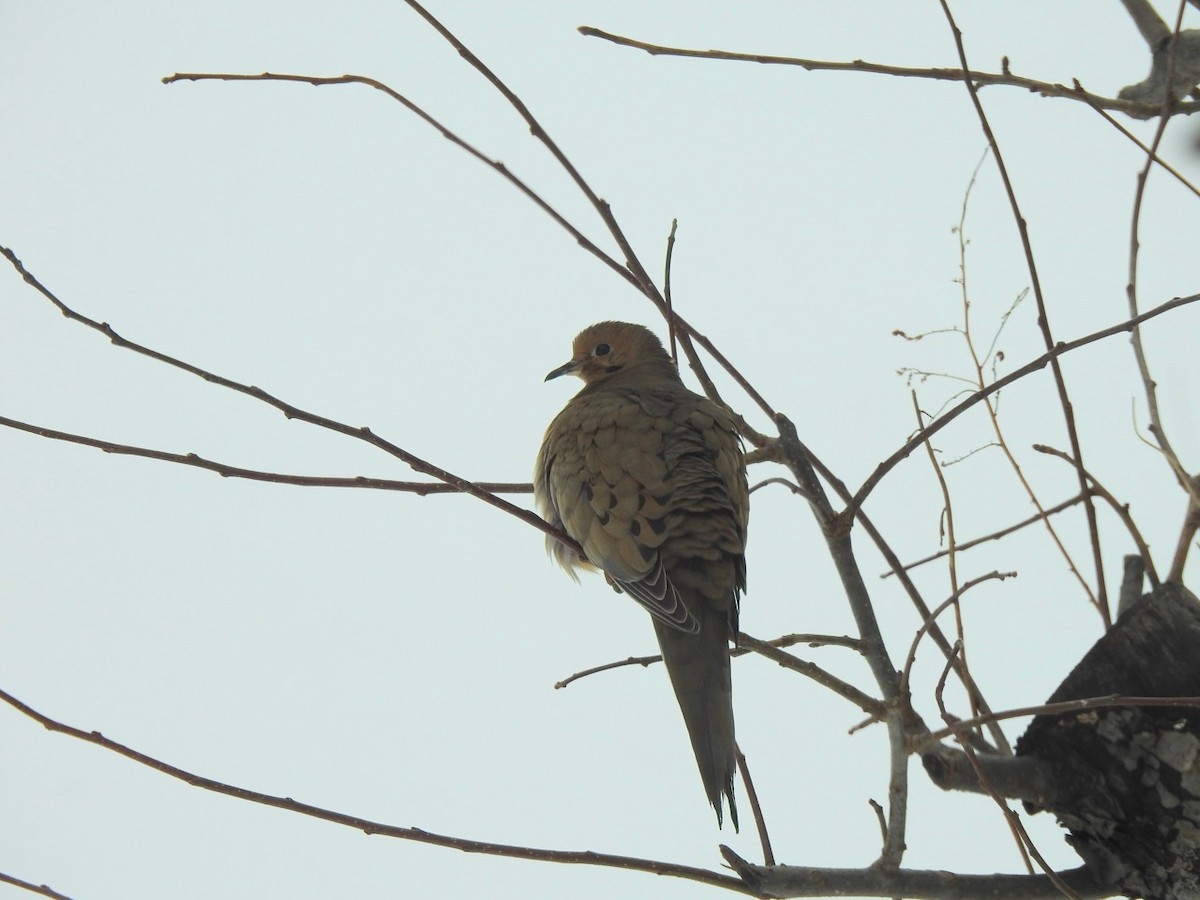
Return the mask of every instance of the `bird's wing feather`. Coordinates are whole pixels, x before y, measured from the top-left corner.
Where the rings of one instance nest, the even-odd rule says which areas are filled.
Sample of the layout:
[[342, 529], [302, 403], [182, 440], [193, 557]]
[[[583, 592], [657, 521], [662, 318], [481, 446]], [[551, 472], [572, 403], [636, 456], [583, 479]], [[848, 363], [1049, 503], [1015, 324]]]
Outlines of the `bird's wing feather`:
[[[664, 624], [687, 633], [696, 633], [700, 624], [683, 603], [664, 566], [658, 550], [665, 539], [669, 497], [666, 463], [663, 457], [664, 432], [672, 423], [644, 407], [636, 395], [621, 390], [579, 395], [550, 425], [535, 471], [535, 495], [544, 518], [561, 527], [582, 546], [589, 562], [603, 570], [615, 584]], [[547, 548], [569, 572], [583, 564], [576, 555], [550, 537]]]

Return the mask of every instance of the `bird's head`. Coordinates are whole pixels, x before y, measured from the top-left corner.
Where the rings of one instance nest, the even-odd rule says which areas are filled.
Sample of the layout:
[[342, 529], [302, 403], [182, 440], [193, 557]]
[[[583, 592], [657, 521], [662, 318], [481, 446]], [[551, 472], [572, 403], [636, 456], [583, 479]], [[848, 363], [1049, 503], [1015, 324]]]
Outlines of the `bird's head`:
[[585, 329], [574, 340], [571, 360], [546, 375], [546, 381], [568, 374], [576, 375], [588, 385], [611, 376], [620, 371], [647, 365], [675, 367], [660, 341], [649, 329], [641, 325], [610, 321], [596, 324]]

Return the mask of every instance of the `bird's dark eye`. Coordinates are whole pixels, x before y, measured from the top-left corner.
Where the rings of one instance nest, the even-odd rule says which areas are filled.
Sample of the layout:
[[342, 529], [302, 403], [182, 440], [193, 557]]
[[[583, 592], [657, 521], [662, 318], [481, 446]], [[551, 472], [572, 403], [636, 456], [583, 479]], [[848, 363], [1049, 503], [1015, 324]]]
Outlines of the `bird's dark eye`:
[[596, 346], [592, 352], [593, 357], [601, 357], [606, 356], [612, 351], [609, 345], [605, 343], [601, 343]]

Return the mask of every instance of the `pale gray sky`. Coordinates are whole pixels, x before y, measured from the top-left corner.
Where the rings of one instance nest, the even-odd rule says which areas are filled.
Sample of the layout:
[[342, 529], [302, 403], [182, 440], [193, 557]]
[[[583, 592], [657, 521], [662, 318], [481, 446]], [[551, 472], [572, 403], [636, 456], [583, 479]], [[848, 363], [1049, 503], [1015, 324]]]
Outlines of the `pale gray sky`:
[[[583, 326], [609, 317], [662, 325], [648, 304], [502, 180], [384, 95], [366, 88], [267, 83], [159, 83], [174, 71], [364, 74], [388, 83], [518, 174], [613, 254], [593, 212], [501, 97], [402, 2], [115, 2], [8, 5], [0, 45], [5, 175], [0, 181], [0, 240], [69, 305], [129, 338], [350, 425], [361, 426], [472, 480], [526, 481], [544, 428], [575, 386], [542, 380]], [[625, 668], [553, 690], [572, 671], [656, 649], [645, 613], [594, 578], [577, 587], [544, 558], [540, 533], [470, 498], [263, 485], [0, 430], [0, 687], [47, 714], [208, 777], [394, 824], [515, 845], [616, 852], [719, 869], [718, 842], [757, 859], [754, 830], [716, 832], [672, 695], [660, 669]], [[443, 2], [429, 7], [520, 95], [615, 213], [656, 275], [672, 218], [680, 220], [673, 275], [674, 299], [852, 488], [908, 437], [915, 421], [901, 367], [969, 375], [963, 342], [951, 334], [911, 343], [892, 337], [961, 323], [956, 222], [985, 140], [962, 84], [649, 56], [578, 35], [581, 24], [679, 46], [923, 66], [958, 65], [938, 3]], [[650, 875], [476, 856], [378, 837], [196, 790], [100, 749], [51, 733], [0, 705], [0, 870], [85, 900], [230, 897], [694, 897], [708, 889]], [[126, 351], [67, 320], [4, 266], [0, 268], [0, 415], [105, 439], [288, 473], [409, 478], [408, 470], [380, 452]], [[994, 86], [981, 94], [1028, 220], [1056, 339], [1069, 340], [1126, 318], [1129, 212], [1141, 153], [1084, 105]], [[867, 799], [887, 799], [886, 739], [880, 726], [847, 736], [862, 715], [817, 686], [754, 657], [733, 666], [739, 740], [749, 758], [781, 862], [861, 867], [876, 858], [880, 833]], [[963, 556], [962, 575], [1017, 569], [1021, 577], [972, 592], [964, 610], [972, 668], [996, 709], [1043, 701], [1100, 633], [1100, 623], [1041, 530]], [[1148, 70], [1147, 49], [1118, 2], [955, 3], [973, 66], [1070, 84], [1110, 96]], [[1139, 439], [1146, 409], [1126, 337], [1115, 337], [1064, 360], [1089, 467], [1132, 511], [1165, 567], [1185, 507], [1163, 461]], [[854, 627], [807, 506], [776, 487], [754, 494], [743, 628], [763, 639], [792, 631], [846, 633]], [[1020, 872], [1020, 859], [992, 800], [937, 792], [913, 762], [907, 866]], [[985, 162], [970, 201], [968, 271], [974, 324], [984, 346], [1030, 278], [994, 162]], [[1200, 285], [1196, 197], [1158, 170], [1143, 213], [1142, 304], [1153, 306]], [[1190, 306], [1145, 329], [1171, 439], [1194, 471], [1199, 450], [1195, 340], [1200, 310]], [[1070, 497], [1075, 480], [1062, 462], [1030, 452], [1032, 442], [1067, 446], [1049, 376], [1040, 373], [1002, 394], [1002, 425], [1046, 504]], [[873, 494], [867, 510], [905, 560], [937, 549], [941, 499], [927, 459], [916, 453]], [[983, 534], [1028, 515], [1031, 507], [995, 449], [948, 469], [960, 536]], [[920, 621], [861, 534], [856, 544], [894, 659], [901, 660]], [[999, 342], [1004, 373], [1042, 352], [1031, 298], [1016, 309]], [[937, 436], [945, 459], [960, 457], [990, 439], [980, 411]], [[844, 649], [797, 651], [870, 691], [868, 668]], [[913, 678], [917, 707], [932, 720], [940, 662], [926, 645]], [[1078, 865], [1051, 820], [1027, 820], [1043, 854], [1060, 868]], [[1169, 128], [1162, 152], [1195, 181], [1200, 171], [1184, 121]], [[1104, 514], [1104, 559], [1114, 592], [1128, 537]], [[926, 567], [918, 580], [932, 606], [949, 593], [945, 566]], [[939, 378], [918, 383], [923, 407], [935, 411], [959, 386]], [[1081, 517], [1062, 519], [1063, 536], [1082, 565], [1089, 559]], [[771, 426], [725, 379], [726, 398], [760, 430]], [[1147, 141], [1153, 125], [1117, 118]]]

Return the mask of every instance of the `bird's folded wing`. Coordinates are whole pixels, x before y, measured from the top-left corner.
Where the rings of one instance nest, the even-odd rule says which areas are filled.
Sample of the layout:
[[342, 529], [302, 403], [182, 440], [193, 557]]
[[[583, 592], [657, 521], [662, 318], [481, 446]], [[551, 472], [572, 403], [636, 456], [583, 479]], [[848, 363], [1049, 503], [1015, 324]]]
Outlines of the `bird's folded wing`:
[[[625, 395], [595, 396], [568, 406], [550, 427], [538, 464], [539, 502], [544, 516], [560, 526], [582, 546], [589, 562], [603, 570], [617, 586], [647, 609], [656, 619], [677, 630], [695, 634], [700, 624], [689, 612], [666, 573], [658, 550], [666, 538], [669, 492], [666, 465], [662, 455], [664, 429], [671, 426], [665, 418], [650, 414], [635, 400]], [[580, 564], [576, 555], [563, 552], [557, 543], [550, 550], [568, 570]]]

